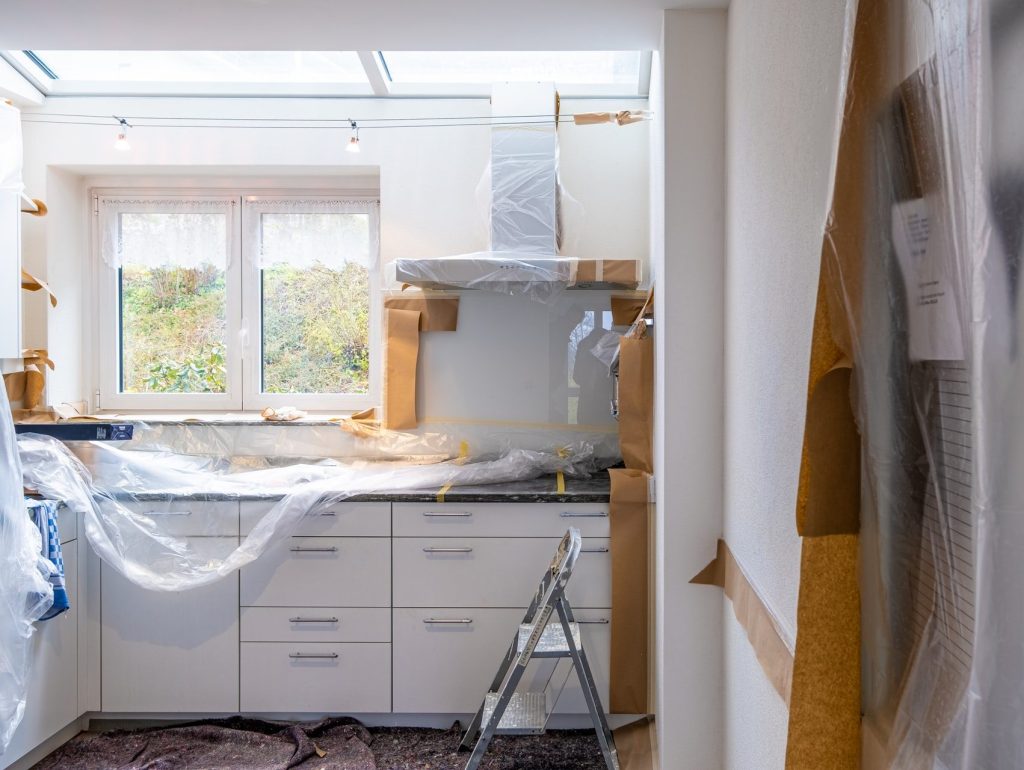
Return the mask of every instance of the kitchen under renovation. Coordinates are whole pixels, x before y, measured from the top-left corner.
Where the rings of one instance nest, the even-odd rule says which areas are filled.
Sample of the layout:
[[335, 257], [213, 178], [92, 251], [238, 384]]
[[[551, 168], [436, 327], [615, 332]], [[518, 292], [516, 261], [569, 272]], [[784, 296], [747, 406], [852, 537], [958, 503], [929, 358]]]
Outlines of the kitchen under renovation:
[[662, 0], [491, 3], [58, 0], [5, 7], [0, 32], [0, 768], [52, 770], [1008, 770], [1024, 767], [1024, 473], [1024, 270], [1024, 6], [1017, 0]]

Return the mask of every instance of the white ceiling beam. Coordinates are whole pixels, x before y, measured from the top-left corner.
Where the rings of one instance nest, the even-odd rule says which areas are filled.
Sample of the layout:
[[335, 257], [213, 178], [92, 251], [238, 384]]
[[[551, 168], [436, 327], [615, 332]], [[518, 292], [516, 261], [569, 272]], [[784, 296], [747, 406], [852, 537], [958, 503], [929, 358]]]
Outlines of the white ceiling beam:
[[376, 51], [357, 51], [358, 56], [366, 74], [367, 78], [375, 96], [388, 96], [390, 91], [390, 83], [379, 56]]
[[10, 99], [17, 107], [38, 106], [42, 105], [46, 96], [5, 59], [0, 59], [0, 99]]

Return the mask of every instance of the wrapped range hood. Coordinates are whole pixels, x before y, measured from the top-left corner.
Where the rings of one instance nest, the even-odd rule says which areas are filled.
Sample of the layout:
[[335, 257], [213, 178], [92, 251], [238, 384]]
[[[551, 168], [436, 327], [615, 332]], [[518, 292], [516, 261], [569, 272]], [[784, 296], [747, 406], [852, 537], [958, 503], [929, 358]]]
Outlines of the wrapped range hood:
[[494, 85], [492, 96], [491, 164], [490, 251], [455, 256], [425, 259], [399, 259], [395, 261], [396, 281], [429, 289], [484, 289], [509, 294], [525, 294], [542, 298], [562, 288], [605, 288], [634, 289], [640, 284], [640, 263], [635, 260], [599, 260], [559, 256], [560, 230], [558, 160], [558, 133], [549, 117], [555, 113], [557, 97], [552, 83], [506, 83]]

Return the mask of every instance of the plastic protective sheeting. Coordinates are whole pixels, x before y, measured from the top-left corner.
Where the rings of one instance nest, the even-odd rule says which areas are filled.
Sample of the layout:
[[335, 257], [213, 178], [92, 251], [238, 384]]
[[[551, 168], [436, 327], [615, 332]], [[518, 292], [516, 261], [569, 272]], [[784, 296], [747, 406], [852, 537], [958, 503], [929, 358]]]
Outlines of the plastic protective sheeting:
[[[472, 462], [462, 459], [425, 465], [375, 461], [297, 463], [247, 470], [234, 466], [229, 458], [126, 450], [103, 444], [92, 444], [94, 476], [60, 441], [27, 433], [18, 438], [25, 484], [49, 497], [59, 499], [84, 516], [85, 533], [99, 557], [131, 581], [150, 590], [177, 591], [209, 584], [258, 558], [274, 541], [288, 536], [305, 515], [314, 515], [327, 506], [364, 494], [426, 489], [436, 491], [443, 487], [512, 482], [558, 472], [574, 477], [596, 469], [592, 447], [582, 444], [565, 447], [561, 453], [514, 450], [494, 459]], [[221, 534], [215, 514], [189, 521], [189, 537], [179, 535], [179, 516], [165, 515], [176, 498], [264, 497], [278, 500], [236, 547], [208, 548], [212, 539], [195, 536]]]
[[41, 555], [41, 541], [39, 532], [29, 517], [22, 494], [21, 468], [10, 408], [5, 391], [0, 387], [0, 755], [5, 751], [24, 714], [26, 694], [31, 667], [31, 638], [35, 630], [34, 622], [42, 617], [53, 603], [53, 589], [48, 579], [53, 567]]
[[1024, 60], [1024, 5], [1017, 0], [860, 0], [837, 170], [836, 196], [825, 234], [823, 261], [835, 339], [854, 362], [853, 402], [862, 437], [861, 559], [865, 725], [882, 739], [891, 768], [1024, 768], [1024, 605], [1024, 472], [1024, 313], [1020, 292], [1024, 218], [1024, 141], [1020, 79]]

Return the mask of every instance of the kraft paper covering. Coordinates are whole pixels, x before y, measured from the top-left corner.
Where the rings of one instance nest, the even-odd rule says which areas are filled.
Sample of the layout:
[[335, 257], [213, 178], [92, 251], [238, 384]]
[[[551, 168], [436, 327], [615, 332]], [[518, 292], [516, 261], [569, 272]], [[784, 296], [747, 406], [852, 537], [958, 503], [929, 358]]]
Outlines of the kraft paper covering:
[[647, 293], [632, 295], [614, 295], [610, 297], [610, 307], [614, 325], [632, 325], [642, 312], [647, 316], [653, 315], [653, 302]]
[[415, 310], [385, 309], [386, 337], [386, 362], [384, 384], [383, 426], [392, 430], [411, 429], [417, 427], [416, 400], [416, 375], [419, 346], [419, 334], [420, 312]]
[[640, 269], [639, 262], [635, 260], [608, 260], [580, 259], [577, 264], [575, 276], [575, 285], [582, 286], [587, 284], [600, 282], [617, 285], [623, 288], [636, 289], [640, 282]]
[[57, 307], [57, 299], [55, 295], [46, 283], [26, 271], [22, 268], [21, 273], [21, 289], [34, 292], [42, 290], [48, 295], [50, 303], [52, 307]]
[[610, 483], [610, 547], [612, 562], [612, 610], [610, 680], [610, 709], [611, 713], [644, 714], [648, 712], [649, 549], [649, 516], [648, 493], [650, 475], [642, 471], [631, 469], [609, 469]]
[[613, 736], [621, 770], [653, 770], [656, 766], [656, 737], [655, 724], [653, 718], [648, 717], [621, 727], [613, 731]]
[[23, 353], [23, 371], [6, 374], [3, 377], [8, 400], [12, 402], [21, 401], [23, 410], [33, 410], [40, 405], [45, 384], [45, 370], [47, 366], [52, 370], [56, 367], [45, 349], [25, 349]]
[[417, 310], [420, 314], [419, 332], [450, 331], [456, 331], [457, 327], [459, 304], [459, 296], [437, 296], [420, 294], [415, 294], [390, 296], [385, 298], [384, 303], [385, 309]]
[[620, 447], [624, 462], [627, 467], [653, 473], [653, 454], [652, 445], [654, 414], [653, 410], [654, 342], [652, 336], [645, 334], [640, 337], [626, 335], [620, 340], [619, 363], [619, 425]]
[[719, 540], [717, 546], [717, 556], [689, 582], [695, 584], [717, 586], [723, 588], [732, 605], [734, 614], [743, 629], [768, 680], [785, 702], [790, 702], [793, 673], [793, 655], [780, 634], [778, 622], [749, 581], [724, 540]]

